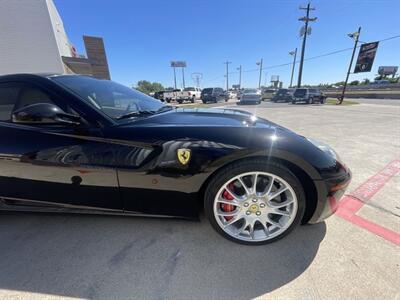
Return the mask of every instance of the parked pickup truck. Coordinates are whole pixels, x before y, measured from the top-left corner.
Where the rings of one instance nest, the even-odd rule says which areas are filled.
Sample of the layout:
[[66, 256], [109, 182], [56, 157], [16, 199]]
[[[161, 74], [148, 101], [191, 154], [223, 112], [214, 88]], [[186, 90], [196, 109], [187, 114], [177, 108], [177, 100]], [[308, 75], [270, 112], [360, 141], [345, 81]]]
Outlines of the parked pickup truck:
[[193, 87], [186, 87], [188, 88], [184, 88], [184, 90], [177, 93], [176, 97], [176, 101], [179, 103], [181, 103], [185, 101], [189, 101], [193, 103], [197, 100], [201, 98], [201, 91], [199, 88]]
[[173, 90], [168, 90], [163, 93], [163, 99], [168, 103], [169, 103], [174, 100], [177, 100], [177, 95], [182, 91], [179, 89], [175, 89]]

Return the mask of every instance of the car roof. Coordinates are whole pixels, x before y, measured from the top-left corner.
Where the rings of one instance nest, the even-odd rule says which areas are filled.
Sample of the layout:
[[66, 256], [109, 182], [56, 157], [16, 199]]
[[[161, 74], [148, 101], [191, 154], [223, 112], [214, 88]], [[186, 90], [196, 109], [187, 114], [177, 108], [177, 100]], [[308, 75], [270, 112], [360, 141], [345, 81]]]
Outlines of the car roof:
[[0, 76], [0, 80], [11, 80], [27, 78], [49, 78], [61, 76], [87, 76], [89, 75], [71, 74], [51, 73], [16, 73], [14, 74], [8, 74], [2, 75]]

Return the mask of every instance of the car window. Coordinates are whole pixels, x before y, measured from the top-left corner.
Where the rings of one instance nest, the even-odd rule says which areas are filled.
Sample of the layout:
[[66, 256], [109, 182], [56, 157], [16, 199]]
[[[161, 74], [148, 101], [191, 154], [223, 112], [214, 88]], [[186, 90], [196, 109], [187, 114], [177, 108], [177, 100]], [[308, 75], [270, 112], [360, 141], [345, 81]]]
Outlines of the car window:
[[183, 90], [185, 91], [195, 91], [197, 90], [193, 87], [188, 87]]
[[54, 104], [49, 95], [41, 89], [35, 86], [29, 84], [19, 83], [7, 83], [5, 84], [0, 84], [0, 121], [11, 121], [11, 116], [14, 111], [27, 106], [40, 103], [45, 103]]
[[20, 88], [18, 86], [7, 84], [0, 84], [0, 121], [8, 121], [11, 119], [11, 115], [13, 110], [16, 103]]

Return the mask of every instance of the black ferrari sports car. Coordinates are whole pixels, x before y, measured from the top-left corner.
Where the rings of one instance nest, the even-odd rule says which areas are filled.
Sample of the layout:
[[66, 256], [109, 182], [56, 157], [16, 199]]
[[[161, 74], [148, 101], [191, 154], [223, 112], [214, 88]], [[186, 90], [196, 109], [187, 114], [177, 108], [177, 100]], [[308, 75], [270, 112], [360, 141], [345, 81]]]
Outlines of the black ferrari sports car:
[[110, 81], [75, 75], [43, 75], [19, 74], [0, 77], [0, 210], [96, 213], [174, 217], [196, 219], [203, 210], [214, 229], [228, 239], [245, 244], [264, 244], [282, 238], [300, 223], [319, 223], [333, 213], [351, 178], [351, 173], [332, 149], [325, 144], [304, 137], [269, 121], [243, 111], [225, 109], [185, 109], [172, 107], [132, 89]]

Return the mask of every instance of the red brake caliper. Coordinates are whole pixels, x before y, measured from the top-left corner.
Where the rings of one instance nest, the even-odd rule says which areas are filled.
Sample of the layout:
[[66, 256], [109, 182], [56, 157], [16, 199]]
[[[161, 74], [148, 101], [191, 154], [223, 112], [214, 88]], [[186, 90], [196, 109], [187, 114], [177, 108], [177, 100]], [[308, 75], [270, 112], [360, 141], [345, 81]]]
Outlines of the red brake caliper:
[[[230, 212], [234, 210], [235, 209], [234, 205], [223, 203], [221, 205], [221, 209], [225, 212]], [[230, 201], [234, 199], [234, 198], [231, 193], [227, 190], [225, 189], [222, 195], [222, 196], [225, 200], [229, 200]], [[234, 217], [230, 216], [225, 216], [225, 219], [228, 221], [232, 219]], [[233, 183], [232, 183], [230, 184], [229, 185], [229, 189], [233, 190]]]

